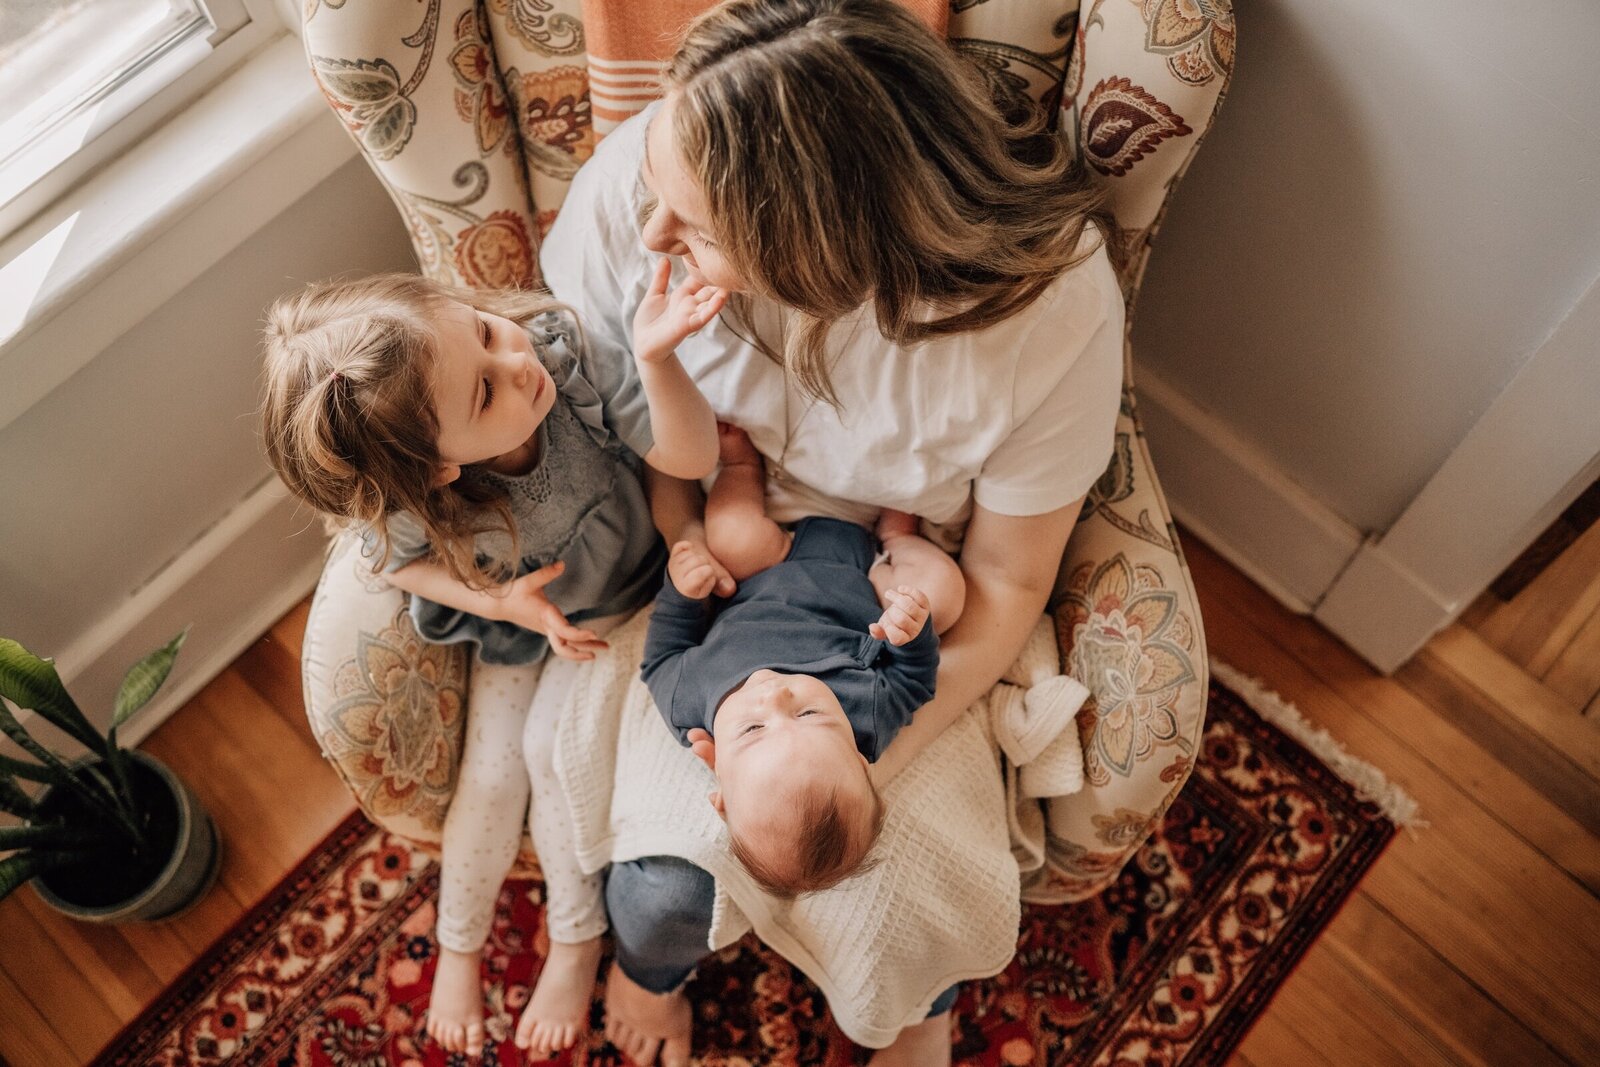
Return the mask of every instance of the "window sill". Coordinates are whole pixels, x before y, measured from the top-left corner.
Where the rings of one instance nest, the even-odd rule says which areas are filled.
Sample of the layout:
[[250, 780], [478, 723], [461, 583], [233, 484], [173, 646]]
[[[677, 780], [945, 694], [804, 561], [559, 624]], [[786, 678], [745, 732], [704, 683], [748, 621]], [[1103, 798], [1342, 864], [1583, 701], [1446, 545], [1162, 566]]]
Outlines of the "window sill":
[[120, 335], [182, 289], [234, 247], [357, 154], [354, 143], [330, 114], [310, 72], [299, 37], [286, 33], [270, 41], [231, 76], [145, 140], [50, 206], [0, 245], [0, 382], [0, 428], [5, 427], [107, 348]]

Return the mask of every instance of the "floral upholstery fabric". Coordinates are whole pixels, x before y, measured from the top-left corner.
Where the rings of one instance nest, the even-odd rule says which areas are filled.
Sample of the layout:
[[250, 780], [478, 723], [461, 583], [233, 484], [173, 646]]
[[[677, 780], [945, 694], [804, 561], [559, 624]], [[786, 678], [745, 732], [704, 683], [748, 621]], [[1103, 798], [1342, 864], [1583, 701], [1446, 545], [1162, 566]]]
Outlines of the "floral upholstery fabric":
[[[575, 173], [600, 137], [656, 96], [674, 30], [711, 0], [362, 0], [304, 0], [304, 39], [310, 67], [334, 111], [358, 143], [407, 222], [423, 271], [435, 278], [478, 288], [538, 285], [537, 250]], [[1206, 651], [1196, 597], [1138, 423], [1130, 373], [1126, 380], [1113, 462], [1090, 495], [1065, 555], [1052, 607], [1065, 668], [1093, 693], [1078, 716], [1088, 788], [1048, 807], [1048, 862], [1024, 889], [1036, 901], [1080, 900], [1105, 888], [1157, 823], [1193, 768], [1207, 693]], [[1056, 120], [1094, 178], [1108, 187], [1130, 316], [1153, 237], [1172, 194], [1222, 99], [1234, 60], [1234, 21], [1228, 0], [1087, 0], [949, 0], [906, 0], [908, 7], [948, 37], [1013, 108], [1039, 107]], [[430, 646], [416, 637], [399, 592], [364, 571], [352, 538], [336, 540], [311, 609], [303, 663], [307, 710], [324, 751], [375, 822], [435, 848], [454, 782], [464, 727], [467, 659], [460, 647]], [[537, 871], [531, 844], [525, 840], [518, 873]]]

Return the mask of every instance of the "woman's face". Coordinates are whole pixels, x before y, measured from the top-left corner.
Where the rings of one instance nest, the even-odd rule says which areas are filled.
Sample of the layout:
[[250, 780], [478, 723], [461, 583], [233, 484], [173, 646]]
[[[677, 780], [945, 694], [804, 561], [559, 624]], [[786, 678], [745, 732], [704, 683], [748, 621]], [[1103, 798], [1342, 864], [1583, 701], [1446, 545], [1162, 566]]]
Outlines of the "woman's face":
[[672, 118], [677, 97], [669, 95], [647, 129], [645, 159], [641, 173], [642, 179], [656, 201], [656, 207], [643, 226], [643, 243], [651, 250], [661, 254], [682, 257], [690, 270], [710, 284], [732, 291], [745, 288], [744, 280], [727, 262], [714, 239], [707, 199], [697, 180], [683, 163], [675, 141]]

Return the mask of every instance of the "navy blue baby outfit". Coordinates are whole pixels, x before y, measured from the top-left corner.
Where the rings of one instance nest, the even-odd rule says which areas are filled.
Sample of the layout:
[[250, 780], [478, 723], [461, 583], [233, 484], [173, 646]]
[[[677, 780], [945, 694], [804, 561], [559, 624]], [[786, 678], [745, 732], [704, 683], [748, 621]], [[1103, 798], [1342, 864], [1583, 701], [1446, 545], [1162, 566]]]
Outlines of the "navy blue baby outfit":
[[913, 640], [900, 647], [870, 636], [868, 629], [883, 613], [867, 575], [874, 558], [873, 536], [862, 525], [814, 516], [796, 524], [792, 549], [786, 560], [744, 581], [731, 599], [692, 600], [679, 593], [668, 578], [657, 598], [647, 634], [642, 674], [662, 715], [684, 745], [688, 730], [698, 727], [712, 733], [715, 713], [722, 700], [758, 669], [817, 677], [835, 693], [852, 725], [858, 750], [874, 761], [917, 709], [933, 697], [939, 656], [937, 638], [930, 620]]

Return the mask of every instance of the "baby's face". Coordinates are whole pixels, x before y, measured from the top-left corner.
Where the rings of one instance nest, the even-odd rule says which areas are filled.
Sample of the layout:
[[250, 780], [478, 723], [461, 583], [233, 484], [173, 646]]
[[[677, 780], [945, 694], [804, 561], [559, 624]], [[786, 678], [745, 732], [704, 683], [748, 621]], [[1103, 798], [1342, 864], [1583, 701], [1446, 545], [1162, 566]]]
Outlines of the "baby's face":
[[715, 766], [723, 812], [742, 834], [759, 833], [762, 826], [786, 822], [797, 792], [808, 789], [835, 789], [842, 800], [858, 799], [867, 811], [872, 808], [872, 791], [866, 774], [867, 760], [856, 748], [852, 727], [832, 689], [811, 676], [782, 674], [764, 669], [753, 673], [742, 686], [726, 697], [714, 716]]

